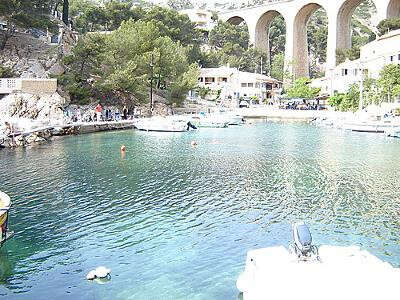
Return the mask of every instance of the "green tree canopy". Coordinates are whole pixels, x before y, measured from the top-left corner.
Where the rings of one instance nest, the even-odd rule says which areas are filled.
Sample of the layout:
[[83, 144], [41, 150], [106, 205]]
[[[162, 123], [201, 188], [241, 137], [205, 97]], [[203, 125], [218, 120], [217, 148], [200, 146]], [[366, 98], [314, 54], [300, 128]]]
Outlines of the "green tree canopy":
[[381, 35], [381, 36], [393, 30], [400, 29], [400, 18], [389, 18], [391, 19], [386, 19], [382, 21], [378, 24], [379, 35]]
[[211, 31], [209, 37], [209, 44], [212, 48], [217, 49], [221, 49], [227, 46], [237, 45], [244, 49], [247, 49], [249, 45], [249, 35], [248, 30], [246, 24], [238, 25], [233, 25], [227, 22], [219, 21], [217, 25]]
[[161, 35], [170, 37], [174, 41], [178, 41], [185, 46], [193, 44], [199, 45], [201, 43], [202, 37], [199, 31], [195, 28], [195, 24], [191, 22], [188, 16], [180, 14], [177, 11], [157, 6], [154, 6], [152, 9], [148, 10], [142, 19], [144, 21], [151, 21], [156, 23]]
[[343, 63], [347, 59], [352, 60], [350, 61], [355, 60], [360, 58], [360, 48], [358, 47], [351, 47], [353, 48], [345, 49], [336, 49], [336, 56], [337, 64]]
[[70, 11], [73, 21], [75, 29], [82, 33], [105, 30], [110, 31], [118, 29], [122, 22], [130, 19], [137, 20], [142, 19], [146, 12], [140, 7], [132, 7], [132, 4], [115, 0], [106, 1], [104, 5], [100, 6], [98, 2], [93, 0], [70, 0]]
[[348, 92], [346, 93], [339, 93], [329, 98], [329, 105], [333, 106], [336, 110], [343, 111], [355, 111], [359, 108], [360, 90], [359, 86], [358, 84], [354, 84], [352, 85], [351, 85]]
[[285, 73], [284, 70], [284, 53], [279, 53], [273, 57], [270, 69], [270, 75], [274, 78], [283, 81]]
[[377, 82], [379, 90], [380, 90], [382, 98], [390, 102], [396, 98], [400, 96], [400, 65], [395, 64], [391, 64], [385, 66], [380, 73], [380, 77]]
[[292, 87], [290, 87], [287, 91], [287, 96], [290, 98], [296, 98], [309, 99], [317, 97], [320, 91], [320, 89], [318, 88], [314, 88], [310, 86], [311, 80], [308, 78], [304, 77], [296, 80], [295, 81]]
[[0, 30], [0, 50], [4, 49], [8, 39], [15, 34], [16, 27], [27, 28], [35, 27], [34, 28], [55, 30], [56, 27], [50, 17], [51, 13], [51, 9], [54, 5], [54, 0], [33, 0], [29, 1], [19, 0], [0, 0], [0, 16], [7, 24], [7, 30]]
[[[119, 29], [107, 35], [97, 34], [87, 34], [74, 49], [72, 55], [66, 58], [66, 63], [69, 68], [68, 72], [61, 79], [72, 95], [73, 101], [82, 103], [86, 99], [91, 98], [110, 99], [114, 102], [119, 101], [138, 103], [148, 103], [149, 85], [151, 73], [157, 90], [161, 95], [166, 97], [171, 103], [180, 103], [190, 89], [194, 88], [197, 82], [198, 74], [197, 65], [190, 65], [187, 56], [187, 49], [178, 42], [174, 42], [170, 37], [163, 36], [157, 22], [150, 22], [129, 20], [122, 23]], [[151, 72], [150, 63], [153, 59], [153, 72]]]

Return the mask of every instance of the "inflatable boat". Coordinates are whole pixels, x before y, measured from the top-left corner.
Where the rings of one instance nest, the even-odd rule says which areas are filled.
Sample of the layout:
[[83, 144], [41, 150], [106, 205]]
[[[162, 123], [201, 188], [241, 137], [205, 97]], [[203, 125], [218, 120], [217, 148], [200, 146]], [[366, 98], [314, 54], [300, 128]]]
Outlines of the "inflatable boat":
[[10, 197], [6, 194], [0, 191], [0, 234], [1, 238], [0, 243], [0, 247], [2, 246], [4, 242], [13, 236], [13, 232], [9, 231], [8, 228], [9, 211], [11, 206], [11, 201]]
[[293, 242], [289, 249], [282, 246], [252, 250], [248, 251], [244, 272], [239, 275], [236, 284], [237, 288], [242, 294], [244, 300], [293, 299], [372, 299], [398, 299], [398, 284], [400, 280], [400, 270], [355, 246], [348, 247], [330, 246], [322, 246], [318, 248], [312, 244], [311, 234], [307, 226], [303, 223], [293, 224]]

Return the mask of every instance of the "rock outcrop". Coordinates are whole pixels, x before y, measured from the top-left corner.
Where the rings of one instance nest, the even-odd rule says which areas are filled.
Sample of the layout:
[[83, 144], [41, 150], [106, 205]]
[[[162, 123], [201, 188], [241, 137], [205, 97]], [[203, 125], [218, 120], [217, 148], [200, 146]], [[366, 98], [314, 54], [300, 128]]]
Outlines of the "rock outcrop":
[[11, 121], [20, 130], [28, 130], [31, 128], [52, 124], [59, 124], [63, 122], [64, 116], [64, 108], [69, 104], [68, 101], [57, 93], [50, 95], [42, 94], [44, 95], [38, 95], [19, 93], [11, 94], [0, 100], [0, 119], [1, 125], [6, 121]]
[[0, 56], [0, 64], [13, 70], [17, 77], [30, 78], [49, 78], [53, 76], [61, 75], [65, 72], [62, 60], [63, 56], [70, 54], [73, 46], [76, 42], [76, 35], [64, 26], [65, 27], [60, 27], [60, 32], [59, 36], [60, 40], [60, 44], [52, 44], [44, 37], [36, 38], [30, 34], [21, 32], [10, 38]]

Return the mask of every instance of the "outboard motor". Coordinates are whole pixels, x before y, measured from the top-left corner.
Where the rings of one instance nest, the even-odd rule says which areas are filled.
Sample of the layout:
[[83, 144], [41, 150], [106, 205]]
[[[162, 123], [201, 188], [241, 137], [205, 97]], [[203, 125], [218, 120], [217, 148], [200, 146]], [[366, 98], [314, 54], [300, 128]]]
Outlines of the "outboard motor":
[[189, 132], [190, 128], [195, 130], [198, 128], [196, 126], [189, 121], [187, 124], [188, 128], [187, 126], [187, 129]]
[[312, 237], [309, 229], [307, 225], [303, 222], [299, 222], [292, 225], [293, 244], [294, 252], [299, 259], [306, 260], [311, 258], [312, 254], [317, 255], [317, 259], [319, 260], [317, 247], [312, 245]]

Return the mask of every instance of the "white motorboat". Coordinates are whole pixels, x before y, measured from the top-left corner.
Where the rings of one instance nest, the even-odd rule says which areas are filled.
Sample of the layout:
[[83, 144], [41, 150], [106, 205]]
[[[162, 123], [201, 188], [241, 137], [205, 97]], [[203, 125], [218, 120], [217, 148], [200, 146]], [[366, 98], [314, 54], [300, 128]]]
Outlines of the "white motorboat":
[[225, 122], [229, 125], [240, 125], [244, 123], [244, 121], [243, 116], [236, 113], [231, 112], [219, 111], [217, 112], [216, 112], [209, 114], [209, 116], [220, 120], [220, 121]]
[[224, 128], [228, 127], [229, 123], [225, 120], [212, 115], [198, 114], [200, 115], [194, 116], [191, 118], [192, 122], [196, 127], [203, 128]]
[[400, 138], [400, 126], [395, 127], [389, 128], [385, 130], [385, 134], [389, 137], [393, 137]]
[[219, 110], [218, 112], [208, 113], [201, 113], [197, 115], [192, 117], [192, 121], [197, 127], [210, 128], [225, 128], [229, 125], [238, 125], [243, 124], [243, 117], [237, 114], [224, 112]]
[[390, 121], [384, 122], [386, 121], [363, 121], [365, 122], [344, 123], [343, 125], [343, 129], [348, 130], [350, 130], [356, 132], [360, 132], [379, 133], [383, 133], [387, 130], [393, 127], [392, 123]]
[[399, 119], [388, 115], [371, 115], [367, 113], [361, 113], [353, 117], [353, 119], [344, 122], [342, 129], [358, 132], [381, 133], [383, 133], [387, 130], [396, 126], [400, 126]]
[[400, 279], [400, 270], [383, 261], [366, 251], [362, 251], [358, 246], [347, 247], [329, 246], [322, 246], [318, 249], [311, 245], [312, 239], [307, 226], [303, 222], [293, 225], [293, 232], [294, 244], [291, 251], [282, 246], [253, 250], [248, 251], [245, 268], [237, 280], [236, 286], [243, 295], [243, 300], [280, 299], [305, 299], [309, 300], [320, 299], [398, 299], [398, 283]]
[[186, 132], [192, 129], [196, 129], [196, 127], [189, 121], [181, 119], [170, 118], [158, 117], [152, 117], [154, 118], [149, 118], [138, 120], [134, 125], [137, 129], [142, 131], [163, 132]]

